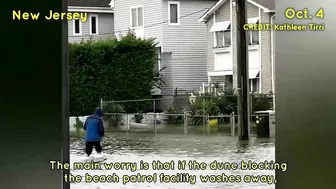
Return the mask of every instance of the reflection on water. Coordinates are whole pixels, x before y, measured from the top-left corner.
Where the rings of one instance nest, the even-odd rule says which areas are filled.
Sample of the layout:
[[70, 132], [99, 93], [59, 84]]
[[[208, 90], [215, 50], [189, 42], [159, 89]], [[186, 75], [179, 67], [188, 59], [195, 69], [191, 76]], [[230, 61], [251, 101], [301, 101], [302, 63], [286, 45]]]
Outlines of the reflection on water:
[[[223, 133], [205, 133], [196, 131], [190, 131], [186, 136], [183, 129], [169, 129], [171, 130], [159, 131], [156, 135], [151, 132], [132, 132], [128, 133], [122, 132], [115, 132], [107, 133], [103, 140], [104, 154], [108, 159], [106, 162], [139, 162], [142, 160], [151, 164], [152, 160], [159, 160], [162, 162], [166, 162], [182, 160], [195, 160], [198, 162], [205, 162], [209, 164], [214, 161], [223, 162], [238, 162], [242, 160], [246, 161], [251, 160], [257, 162], [261, 162], [274, 160], [275, 154], [274, 139], [258, 139], [253, 137], [248, 141], [240, 142], [232, 137], [227, 132]], [[135, 175], [140, 172], [143, 175], [150, 175], [163, 173], [170, 175], [176, 175], [179, 173], [188, 173], [197, 177], [197, 182], [193, 185], [189, 183], [130, 183], [123, 185], [121, 180], [119, 183], [81, 183], [71, 184], [71, 189], [87, 189], [134, 188], [155, 188], [159, 189], [190, 188], [235, 188], [274, 189], [276, 185], [272, 185], [257, 183], [252, 184], [242, 182], [240, 183], [200, 183], [199, 175], [222, 175], [224, 172], [226, 176], [235, 175], [274, 175], [275, 171], [263, 170], [212, 170], [208, 169], [204, 170], [189, 170], [165, 170], [161, 171], [143, 170], [135, 172], [131, 172], [126, 170], [88, 170], [90, 171], [74, 170], [70, 171], [74, 175], [80, 175], [84, 176], [86, 172], [92, 175], [110, 175], [114, 173], [118, 175], [122, 178], [122, 175]], [[72, 137], [70, 143], [71, 163], [81, 161], [85, 155], [83, 150], [84, 148], [84, 140], [77, 137]]]

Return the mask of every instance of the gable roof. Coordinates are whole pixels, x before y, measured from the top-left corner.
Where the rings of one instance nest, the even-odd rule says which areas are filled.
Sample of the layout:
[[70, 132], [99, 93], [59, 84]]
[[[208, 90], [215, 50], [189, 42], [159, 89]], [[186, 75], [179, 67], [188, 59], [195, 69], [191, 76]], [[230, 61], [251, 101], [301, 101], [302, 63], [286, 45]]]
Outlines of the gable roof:
[[[246, 0], [250, 3], [262, 9], [266, 12], [275, 12], [275, 0]], [[212, 14], [220, 8], [225, 2], [230, 1], [228, 0], [220, 0], [216, 3], [206, 12], [199, 18], [199, 22], [206, 22]]]
[[259, 7], [265, 11], [268, 12], [275, 12], [275, 0], [248, 0], [249, 3], [250, 1], [250, 3], [255, 5], [255, 6]]
[[110, 5], [109, 5], [111, 1], [112, 0], [68, 0], [68, 6], [74, 6], [79, 7], [77, 6], [84, 7], [110, 7]]

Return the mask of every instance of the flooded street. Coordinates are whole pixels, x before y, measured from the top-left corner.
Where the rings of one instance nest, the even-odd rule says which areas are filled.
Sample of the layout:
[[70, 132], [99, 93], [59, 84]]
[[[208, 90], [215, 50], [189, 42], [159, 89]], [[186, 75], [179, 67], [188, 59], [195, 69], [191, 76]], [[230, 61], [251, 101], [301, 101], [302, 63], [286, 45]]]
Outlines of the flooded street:
[[[184, 160], [188, 163], [192, 159], [199, 163], [204, 162], [208, 164], [214, 161], [221, 162], [235, 162], [239, 164], [241, 160], [248, 161], [261, 162], [274, 160], [275, 154], [274, 139], [258, 139], [252, 136], [249, 142], [240, 142], [235, 139], [226, 132], [205, 133], [199, 132], [190, 132], [186, 135], [182, 129], [175, 128], [155, 133], [151, 132], [108, 132], [103, 140], [104, 156], [107, 158], [106, 163], [129, 162], [135, 162], [139, 165], [140, 161], [148, 162], [150, 166], [153, 160], [163, 162], [170, 162], [174, 159], [176, 167], [179, 160]], [[207, 189], [214, 188], [275, 189], [275, 184], [247, 183], [243, 181], [239, 183], [232, 183], [228, 182], [224, 183], [202, 183], [199, 176], [214, 175], [222, 175], [223, 173], [228, 177], [231, 175], [266, 175], [274, 175], [275, 170], [212, 170], [208, 167], [204, 170], [189, 170], [187, 165], [185, 170], [155, 170], [139, 170], [132, 172], [129, 170], [71, 170], [71, 174], [85, 176], [86, 172], [91, 175], [111, 175], [114, 173], [120, 177], [119, 183], [87, 183], [83, 182], [70, 184], [72, 189], [92, 189], [131, 188], [143, 188], [166, 189], [182, 188], [186, 189], [191, 188]], [[123, 175], [136, 175], [139, 173], [142, 175], [152, 175], [157, 172], [157, 178], [162, 172], [166, 175], [178, 175], [182, 173], [187, 173], [196, 177], [195, 183], [186, 182], [178, 183], [147, 183], [131, 183], [123, 184]], [[83, 138], [71, 137], [70, 155], [71, 163], [83, 161], [84, 153], [84, 143]]]

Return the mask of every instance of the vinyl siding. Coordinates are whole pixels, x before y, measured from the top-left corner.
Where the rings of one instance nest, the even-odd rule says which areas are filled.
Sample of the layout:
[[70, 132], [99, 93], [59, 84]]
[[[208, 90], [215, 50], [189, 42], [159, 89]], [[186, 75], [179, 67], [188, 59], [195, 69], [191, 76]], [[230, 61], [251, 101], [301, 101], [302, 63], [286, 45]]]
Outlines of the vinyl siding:
[[[261, 34], [259, 50], [261, 51], [261, 70], [260, 74], [261, 78], [261, 93], [269, 93], [271, 90], [271, 70], [271, 31], [261, 31]], [[209, 32], [213, 24], [213, 18], [210, 18], [206, 24], [207, 28], [207, 65], [208, 71], [214, 71], [214, 53], [213, 49], [214, 43], [214, 36], [212, 32]], [[231, 49], [233, 65], [233, 88], [237, 88], [237, 40], [236, 42], [237, 34], [236, 27], [232, 27], [232, 42], [231, 43], [232, 49]], [[232, 0], [224, 3], [217, 11], [216, 22], [222, 21], [226, 21], [230, 20], [230, 3], [232, 4]], [[247, 5], [247, 18], [259, 17], [259, 8], [249, 3]], [[270, 23], [271, 13], [265, 13], [261, 10], [261, 14], [260, 23]], [[236, 7], [232, 5], [232, 22], [232, 26], [236, 26]], [[274, 57], [275, 52], [274, 50], [273, 55]], [[216, 79], [218, 78], [214, 78], [212, 80]], [[275, 34], [273, 37], [275, 38]], [[273, 72], [274, 74], [274, 67]]]
[[207, 71], [209, 72], [214, 71], [214, 55], [213, 51], [214, 43], [214, 36], [213, 32], [209, 32], [214, 24], [214, 17], [212, 16], [210, 20], [207, 22], [206, 26], [207, 44], [207, 53], [206, 51], [207, 59]]
[[[113, 36], [114, 30], [114, 15], [111, 13], [93, 13], [94, 15], [98, 15], [98, 36], [93, 36], [93, 39], [110, 37]], [[82, 35], [80, 36], [74, 36], [73, 31], [74, 24], [73, 20], [69, 20], [68, 23], [68, 28], [69, 42], [71, 43], [75, 42], [79, 42], [83, 40], [89, 40], [90, 38], [90, 23], [89, 19], [91, 14], [89, 12], [88, 16], [88, 20], [86, 22], [82, 23]]]
[[131, 7], [139, 6], [143, 6], [144, 16], [144, 34], [145, 38], [155, 38], [159, 46], [161, 46], [162, 40], [162, 24], [156, 24], [163, 21], [162, 14], [162, 0], [115, 0], [114, 14], [115, 16], [115, 27], [116, 35], [123, 35], [127, 34], [128, 30], [131, 29]]
[[161, 56], [161, 67], [165, 66], [167, 68], [162, 71], [163, 82], [164, 80], [165, 84], [162, 88], [161, 94], [167, 96], [172, 96], [174, 93], [173, 85], [172, 80], [173, 69], [172, 66], [172, 54], [170, 53], [162, 53]]
[[[172, 82], [173, 88], [177, 88], [185, 90], [194, 90], [199, 89], [203, 82], [207, 82], [206, 46], [207, 36], [203, 34], [206, 30], [206, 26], [202, 23], [198, 22], [198, 20], [206, 10], [204, 10], [195, 14], [190, 14], [192, 13], [206, 8], [210, 8], [216, 1], [204, 1], [198, 0], [194, 1], [184, 0], [179, 2], [180, 4], [180, 16], [189, 15], [180, 19], [180, 25], [176, 26], [168, 25], [168, 23], [163, 24], [163, 52], [172, 52], [172, 70], [173, 74], [172, 76], [173, 80]], [[162, 16], [164, 20], [168, 20], [168, 0], [162, 0]]]
[[[214, 17], [212, 17], [207, 23], [207, 34], [209, 39], [209, 43], [207, 46], [208, 57], [207, 59], [209, 67], [208, 66], [210, 72], [213, 71], [214, 71], [214, 50], [213, 52], [214, 42], [215, 40], [214, 33], [210, 31], [214, 23]], [[215, 17], [215, 21], [217, 22], [226, 21], [230, 21], [230, 4], [227, 2], [225, 3], [219, 8]]]
[[[237, 39], [236, 27], [232, 27], [232, 51], [231, 49], [232, 53], [233, 69], [233, 83], [232, 85], [235, 90], [237, 87], [237, 48], [237, 44], [236, 37]], [[236, 22], [237, 17], [235, 9], [236, 7], [232, 5], [231, 8], [232, 16], [232, 26], [236, 26], [237, 20]], [[232, 0], [230, 0], [229, 4], [230, 3], [232, 4]]]
[[[274, 87], [275, 85], [275, 81], [276, 83], [275, 76], [275, 43], [276, 31], [273, 31], [273, 53], [270, 55], [273, 56], [273, 61], [274, 61], [272, 69], [273, 75], [273, 81], [274, 79], [273, 83]], [[274, 94], [275, 92], [275, 87], [273, 92]], [[274, 14], [271, 15], [271, 16], [272, 17]], [[274, 19], [273, 17], [273, 21], [274, 23]], [[272, 65], [272, 62], [271, 63]]]
[[[236, 41], [237, 36], [237, 32], [236, 27], [233, 27], [232, 49], [233, 57], [233, 88], [237, 88], [238, 84], [237, 69], [237, 39]], [[248, 18], [258, 17], [259, 15], [259, 8], [247, 2], [247, 11], [246, 13]], [[233, 6], [232, 7], [233, 26], [235, 26], [237, 22], [236, 21], [237, 17], [235, 8], [237, 7]]]
[[[271, 88], [271, 61], [271, 31], [264, 30], [259, 32], [261, 32], [261, 73], [260, 71], [261, 77], [261, 92], [265, 94], [269, 94], [272, 89]], [[261, 18], [260, 23], [269, 23], [271, 22], [269, 13], [265, 13], [260, 8], [261, 14]]]

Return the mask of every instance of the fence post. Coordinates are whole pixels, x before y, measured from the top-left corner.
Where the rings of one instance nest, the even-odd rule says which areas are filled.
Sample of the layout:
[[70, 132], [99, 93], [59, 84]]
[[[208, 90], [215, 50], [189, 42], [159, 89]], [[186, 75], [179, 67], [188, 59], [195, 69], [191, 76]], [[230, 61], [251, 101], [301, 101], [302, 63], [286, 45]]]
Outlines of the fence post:
[[207, 114], [206, 117], [206, 123], [208, 134], [210, 133], [210, 129], [209, 118], [209, 114]]
[[103, 99], [101, 97], [100, 104], [100, 108], [103, 109]]
[[184, 127], [186, 127], [187, 123], [187, 118], [185, 110], [184, 112]]
[[253, 115], [252, 116], [253, 110], [253, 93], [251, 93], [250, 96], [250, 123], [252, 123], [252, 119]]
[[203, 119], [203, 128], [204, 128], [206, 123], [205, 110], [205, 99], [204, 94], [202, 99], [203, 101], [203, 117], [202, 115]]
[[156, 135], [157, 133], [157, 125], [156, 118], [157, 120], [157, 115], [158, 114], [154, 113], [154, 131]]
[[126, 118], [127, 128], [127, 132], [130, 131], [130, 127], [129, 114], [126, 114]]
[[232, 136], [235, 137], [235, 115], [233, 111], [231, 115], [232, 115]]
[[184, 133], [186, 134], [188, 123], [188, 119], [187, 114], [184, 110]]

